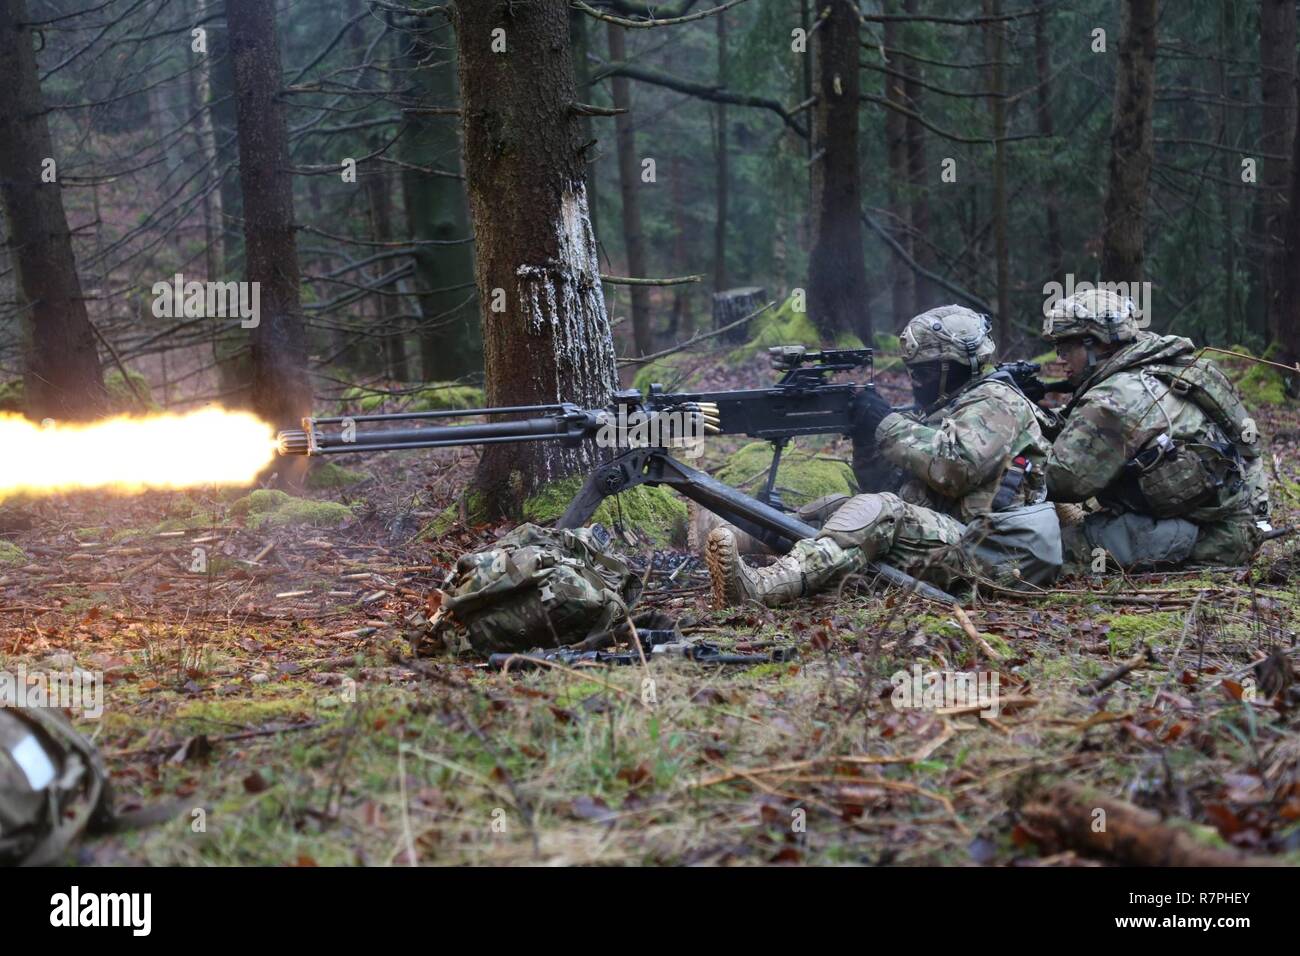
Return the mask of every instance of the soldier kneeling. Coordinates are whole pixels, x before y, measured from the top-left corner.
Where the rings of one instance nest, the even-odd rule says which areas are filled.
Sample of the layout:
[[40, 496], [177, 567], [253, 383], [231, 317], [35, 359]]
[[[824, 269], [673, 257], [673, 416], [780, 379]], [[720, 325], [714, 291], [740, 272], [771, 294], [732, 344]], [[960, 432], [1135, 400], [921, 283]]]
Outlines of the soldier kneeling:
[[1268, 485], [1257, 431], [1235, 388], [1212, 362], [1199, 355], [1190, 339], [1138, 330], [1132, 301], [1107, 290], [1086, 290], [1056, 302], [1044, 322], [1044, 336], [1055, 344], [1076, 388], [1045, 467], [1050, 499], [1067, 504], [1095, 499], [1100, 507], [1065, 528], [1067, 557], [1074, 563], [1088, 564], [1099, 547], [1125, 568], [1196, 564], [1246, 564], [1268, 530]]
[[772, 607], [822, 588], [878, 559], [942, 587], [983, 575], [1011, 584], [1026, 581], [1043, 584], [1053, 579], [1061, 566], [1060, 530], [1054, 508], [1046, 502], [1044, 468], [1049, 446], [1040, 426], [1040, 412], [1007, 375], [989, 370], [995, 349], [987, 317], [953, 304], [914, 317], [900, 337], [918, 414], [896, 414], [879, 394], [868, 393], [861, 415], [864, 434], [873, 435], [878, 453], [904, 475], [899, 491], [855, 495], [830, 516], [816, 537], [798, 541], [790, 552], [765, 569], [752, 569], [742, 562], [733, 530], [722, 526], [709, 533], [706, 548], [715, 601], [719, 606], [756, 599]]

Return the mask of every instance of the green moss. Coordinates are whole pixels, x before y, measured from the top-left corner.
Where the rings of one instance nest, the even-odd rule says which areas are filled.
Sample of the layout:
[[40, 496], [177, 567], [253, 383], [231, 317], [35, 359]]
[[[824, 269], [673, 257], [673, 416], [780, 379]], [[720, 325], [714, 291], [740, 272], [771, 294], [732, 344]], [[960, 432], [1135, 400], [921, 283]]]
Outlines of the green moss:
[[484, 407], [485, 403], [484, 393], [481, 388], [450, 383], [435, 383], [416, 393], [409, 407], [410, 411], [426, 411], [467, 409]]
[[[686, 501], [665, 486], [653, 487], [643, 485], [604, 500], [590, 519], [612, 528], [619, 524], [628, 529], [639, 531], [659, 547], [684, 542], [687, 519]], [[523, 520], [544, 524], [560, 517], [583, 484], [584, 478], [577, 476], [546, 484], [523, 504]]]
[[[753, 335], [746, 343], [729, 353], [726, 359], [727, 363], [735, 365], [748, 361], [758, 352], [765, 352], [770, 347], [784, 345], [804, 345], [814, 349], [821, 345], [821, 337], [806, 311], [795, 311], [793, 296], [785, 301], [780, 307], [753, 320], [750, 325]], [[856, 335], [847, 333], [839, 335], [835, 343], [836, 348], [863, 348], [863, 343]]]
[[679, 391], [688, 388], [692, 375], [687, 367], [698, 361], [698, 357], [688, 352], [678, 352], [642, 366], [637, 372], [631, 386], [644, 394], [648, 393], [650, 385], [656, 383], [664, 384], [666, 391]]
[[356, 410], [368, 413], [376, 412], [386, 407], [399, 408], [409, 411], [426, 411], [467, 409], [481, 407], [485, 404], [484, 394], [482, 388], [454, 383], [431, 383], [416, 391], [399, 395], [391, 395], [357, 387], [350, 388], [343, 393], [342, 400]]
[[4, 383], [0, 383], [0, 412], [8, 412], [21, 413], [24, 409], [24, 383], [19, 380]]
[[[1230, 369], [1245, 363], [1235, 362], [1229, 358], [1230, 365], [1225, 369], [1235, 380], [1244, 400], [1249, 406], [1272, 405], [1283, 405], [1286, 401], [1284, 374], [1281, 370], [1273, 366], [1256, 363], [1248, 363], [1248, 367], [1240, 374], [1234, 374]], [[1263, 357], [1270, 361], [1281, 361], [1281, 349], [1275, 344], [1270, 347]]]
[[10, 542], [0, 539], [0, 566], [6, 565], [19, 566], [27, 564], [29, 560], [28, 556], [22, 549]]
[[296, 498], [276, 489], [259, 489], [231, 504], [231, 513], [246, 518], [247, 527], [257, 530], [269, 527], [307, 526], [314, 527], [337, 527], [353, 516], [348, 506], [336, 502], [318, 501]]
[[[123, 412], [158, 411], [160, 407], [152, 398], [151, 386], [146, 378], [138, 372], [128, 370], [129, 381], [120, 370], [115, 369], [105, 375], [104, 382], [109, 398], [110, 406], [113, 410]], [[136, 394], [136, 389], [145, 401], [143, 408]], [[136, 386], [133, 390], [131, 382]]]
[[901, 355], [901, 343], [898, 336], [885, 333], [876, 333], [873, 338], [874, 359], [874, 370], [878, 372], [885, 371], [902, 370], [904, 366]]
[[340, 488], [366, 480], [368, 476], [362, 472], [350, 470], [331, 462], [316, 462], [308, 472], [305, 479], [306, 487], [316, 490]]
[[1149, 642], [1159, 635], [1177, 634], [1181, 629], [1183, 622], [1183, 615], [1178, 612], [1162, 612], [1135, 614], [1121, 614], [1108, 617], [1103, 620], [1110, 628], [1108, 635], [1112, 653], [1117, 654], [1128, 653], [1139, 640]]
[[[776, 486], [784, 491], [787, 505], [802, 504], [827, 494], [840, 493], [853, 494], [856, 489], [851, 468], [846, 462], [825, 460], [797, 447], [787, 447], [783, 454], [777, 476]], [[772, 459], [772, 447], [768, 442], [758, 441], [746, 445], [730, 456], [725, 464], [715, 472], [715, 477], [728, 484], [750, 493], [759, 489], [764, 478], [754, 479], [761, 471], [764, 477]]]

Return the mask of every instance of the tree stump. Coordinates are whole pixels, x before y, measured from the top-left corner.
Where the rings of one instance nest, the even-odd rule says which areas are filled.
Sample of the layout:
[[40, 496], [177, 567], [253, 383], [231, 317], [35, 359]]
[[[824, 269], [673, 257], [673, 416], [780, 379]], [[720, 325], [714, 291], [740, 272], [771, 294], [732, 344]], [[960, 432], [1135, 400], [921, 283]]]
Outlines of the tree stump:
[[[766, 302], [766, 290], [760, 287], [741, 287], [713, 294], [713, 326], [715, 330], [750, 315], [759, 309]], [[749, 323], [738, 325], [719, 336], [722, 341], [736, 343], [744, 342], [750, 337]]]

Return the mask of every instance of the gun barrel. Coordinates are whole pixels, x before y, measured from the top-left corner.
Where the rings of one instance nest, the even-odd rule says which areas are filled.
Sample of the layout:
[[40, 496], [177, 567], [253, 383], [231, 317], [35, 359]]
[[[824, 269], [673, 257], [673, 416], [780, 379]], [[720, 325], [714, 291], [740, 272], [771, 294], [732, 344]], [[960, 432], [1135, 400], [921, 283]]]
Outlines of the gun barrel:
[[551, 417], [523, 419], [515, 421], [407, 428], [356, 429], [355, 422], [405, 420], [415, 416], [370, 416], [351, 419], [305, 419], [303, 429], [282, 430], [276, 438], [280, 455], [321, 455], [549, 440], [567, 437], [573, 434], [575, 424], [559, 414]]

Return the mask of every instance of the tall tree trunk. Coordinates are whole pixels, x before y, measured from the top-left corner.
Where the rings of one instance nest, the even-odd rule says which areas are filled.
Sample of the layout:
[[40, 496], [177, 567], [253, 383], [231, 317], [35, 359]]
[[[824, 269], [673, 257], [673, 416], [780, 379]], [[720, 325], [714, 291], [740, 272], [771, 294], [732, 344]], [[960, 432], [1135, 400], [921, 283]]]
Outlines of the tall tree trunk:
[[[1040, 9], [1034, 20], [1035, 54], [1037, 90], [1036, 111], [1037, 133], [1046, 139], [1054, 137], [1054, 126], [1051, 108], [1051, 75], [1052, 69], [1051, 48], [1047, 28], [1048, 14], [1044, 6], [1045, 0], [1035, 0], [1035, 7]], [[1063, 264], [1063, 244], [1061, 235], [1056, 176], [1050, 171], [1044, 186], [1042, 198], [1045, 219], [1048, 266], [1047, 275], [1059, 280]]]
[[861, 191], [858, 149], [860, 84], [859, 51], [859, 21], [855, 5], [847, 0], [830, 0], [821, 10], [823, 21], [816, 33], [817, 103], [814, 110], [812, 132], [816, 150], [812, 171], [814, 239], [810, 255], [808, 304], [811, 320], [828, 343], [851, 331], [869, 343], [871, 332], [861, 215]]
[[[1288, 205], [1284, 221], [1285, 257], [1284, 265], [1285, 285], [1282, 314], [1279, 324], [1277, 341], [1283, 361], [1289, 365], [1300, 361], [1300, 109], [1293, 110], [1293, 119], [1297, 126], [1292, 135], [1292, 155]], [[1288, 377], [1288, 393], [1294, 397], [1300, 393], [1300, 374]]]
[[[1003, 21], [994, 20], [986, 24], [986, 45], [991, 63], [990, 72], [991, 107], [994, 144], [993, 224], [997, 286], [997, 340], [1003, 351], [1012, 349], [1012, 327], [1009, 297], [1010, 291], [1006, 182], [1005, 138], [1006, 134], [1006, 105], [1003, 95], [1005, 89], [1003, 61], [1005, 50], [1005, 25]], [[983, 6], [986, 17], [1000, 17], [1002, 12], [1001, 0], [984, 0]]]
[[[1260, 148], [1262, 152], [1290, 156], [1295, 132], [1297, 107], [1296, 74], [1297, 11], [1295, 0], [1260, 0], [1261, 116]], [[1287, 190], [1291, 177], [1288, 161], [1264, 157], [1260, 183], [1260, 200], [1263, 237], [1266, 244], [1263, 256], [1267, 338], [1277, 341], [1287, 313], [1287, 303], [1282, 299], [1287, 283], [1287, 256], [1285, 242]]]
[[[555, 403], [561, 399], [594, 408], [607, 403], [617, 382], [613, 342], [601, 288], [595, 243], [588, 218], [582, 126], [573, 110], [576, 90], [570, 51], [566, 0], [538, 0], [527, 5], [503, 0], [456, 0], [452, 10], [456, 21], [467, 183], [477, 245], [476, 274], [483, 317], [487, 401], [489, 405]], [[512, 512], [539, 484], [590, 468], [599, 458], [590, 444], [570, 449], [556, 442], [486, 445], [475, 482], [490, 512]], [[506, 52], [493, 52], [493, 43], [507, 42]]]
[[1102, 254], [1102, 280], [1113, 282], [1140, 282], [1143, 274], [1145, 217], [1154, 147], [1152, 126], [1155, 80], [1157, 0], [1124, 0], [1119, 58], [1113, 107]]
[[[474, 248], [468, 241], [456, 244], [418, 247], [414, 258], [422, 325], [420, 337], [421, 372], [426, 382], [457, 379], [482, 367], [482, 334], [474, 290]], [[465, 239], [471, 234], [464, 183], [458, 179], [406, 167], [401, 176], [410, 238], [446, 242]], [[441, 27], [448, 41], [439, 47], [434, 29], [414, 33], [405, 61], [410, 82], [418, 92], [422, 106], [449, 108], [457, 103], [457, 84], [451, 28]], [[410, 166], [438, 168], [451, 173], [459, 170], [461, 149], [456, 120], [452, 117], [409, 115], [407, 134], [399, 141], [403, 159]]]
[[279, 96], [282, 72], [273, 6], [260, 0], [226, 0], [226, 13], [235, 79], [241, 190], [243, 199], [247, 281], [260, 284], [260, 313], [258, 325], [251, 330], [252, 408], [266, 420], [279, 427], [294, 426], [311, 412], [312, 393], [307, 366], [307, 348], [299, 295], [299, 276], [293, 208], [293, 187], [285, 119]]
[[[893, 230], [896, 241], [910, 255], [914, 255], [910, 208], [905, 196], [908, 171], [906, 115], [893, 109], [886, 109], [884, 119], [887, 161], [889, 170], [888, 193]], [[892, 326], [899, 331], [916, 313], [916, 276], [909, 264], [894, 259], [891, 269]], [[903, 108], [906, 99], [902, 77], [884, 73], [885, 99]], [[886, 21], [883, 26], [884, 48], [898, 50], [901, 31], [897, 21]], [[894, 56], [886, 60], [885, 67], [902, 73], [903, 57]], [[897, 14], [902, 9], [896, 0], [886, 4], [886, 13]]]
[[[687, 236], [690, 230], [687, 219], [687, 208], [685, 194], [686, 167], [680, 151], [675, 151], [671, 159], [670, 170], [674, 233], [673, 252], [673, 275], [685, 275], [689, 270], [689, 256], [687, 246]], [[686, 285], [674, 286], [669, 335], [687, 338], [694, 332], [695, 321], [691, 306], [690, 294]]]
[[[574, 69], [578, 100], [583, 103], [594, 104], [595, 88], [592, 83], [589, 56], [590, 45], [588, 15], [576, 7], [571, 7], [569, 12], [570, 18], [570, 40], [573, 52]], [[593, 234], [599, 243], [598, 188], [598, 177], [595, 163], [597, 156], [595, 145], [597, 141], [592, 116], [584, 114], [581, 119], [583, 142], [589, 144], [586, 180], [590, 220]]]
[[[241, 222], [243, 216], [243, 200], [240, 181], [233, 164], [226, 159], [238, 152], [234, 67], [227, 29], [209, 29], [207, 39], [209, 52], [204, 64], [210, 84], [207, 112], [214, 142], [214, 175], [221, 177], [214, 212], [221, 251], [219, 276], [210, 276], [214, 280], [237, 276], [247, 268]], [[237, 326], [215, 322], [211, 331], [221, 402], [228, 406], [247, 406], [251, 400], [250, 390], [252, 378], [249, 336]], [[208, 0], [209, 9], [216, 4]]]
[[82, 419], [94, 418], [105, 410], [106, 396], [94, 333], [82, 295], [59, 183], [42, 181], [45, 164], [55, 159], [34, 51], [34, 37], [25, 0], [8, 0], [0, 4], [0, 76], [7, 87], [0, 97], [0, 197], [8, 227], [17, 296], [24, 305], [24, 393], [28, 414], [35, 418]]
[[[399, 382], [410, 381], [404, 335], [398, 316], [401, 311], [398, 286], [394, 282], [378, 294], [380, 320], [385, 334], [383, 338], [389, 376]], [[391, 197], [389, 191], [389, 183], [383, 166], [376, 170], [369, 171], [366, 178], [366, 188], [373, 235], [378, 242], [391, 242], [395, 235], [392, 223]], [[379, 267], [381, 271], [397, 267], [390, 264]]]
[[[631, 115], [625, 112], [615, 116], [616, 138], [622, 208], [622, 226], [629, 275], [639, 278], [646, 277], [646, 258], [640, 206], [640, 172]], [[647, 286], [631, 285], [630, 290], [634, 347], [637, 354], [644, 355], [653, 351], [649, 291]], [[608, 28], [610, 62], [627, 62], [624, 27], [609, 23]], [[631, 110], [631, 97], [628, 78], [616, 75], [610, 80], [614, 109]]]
[[1236, 288], [1236, 237], [1234, 229], [1232, 179], [1239, 169], [1237, 158], [1231, 152], [1230, 120], [1232, 111], [1227, 103], [1233, 91], [1228, 74], [1228, 61], [1236, 60], [1237, 52], [1235, 39], [1236, 33], [1233, 12], [1234, 0], [1220, 0], [1218, 49], [1222, 52], [1222, 58], [1216, 62], [1218, 87], [1222, 102], [1219, 109], [1218, 142], [1222, 148], [1219, 156], [1222, 179], [1218, 185], [1220, 212], [1223, 218], [1221, 235], [1224, 276], [1223, 300], [1218, 331], [1223, 337], [1222, 344], [1230, 346], [1239, 340], [1234, 329], [1237, 315]]
[[[906, 124], [909, 187], [911, 194], [911, 224], [913, 232], [913, 253], [916, 263], [930, 271], [934, 271], [936, 260], [929, 235], [929, 200], [925, 129], [917, 119], [909, 117]], [[908, 108], [919, 116], [924, 114], [921, 64], [901, 57], [901, 69], [909, 75], [903, 85]], [[938, 300], [939, 291], [927, 279], [916, 276], [916, 311], [924, 311], [941, 304]], [[912, 50], [921, 48], [918, 35], [920, 25], [910, 24], [904, 28], [902, 37], [904, 48]], [[919, 13], [917, 0], [904, 0], [904, 13], [914, 16]]]
[[[716, 106], [715, 169], [715, 189], [716, 211], [714, 233], [714, 292], [724, 292], [729, 286], [730, 280], [727, 268], [727, 226], [729, 197], [728, 117], [727, 105], [719, 102]], [[724, 90], [728, 83], [727, 30], [726, 12], [717, 15], [716, 29], [717, 49], [718, 84]]]

